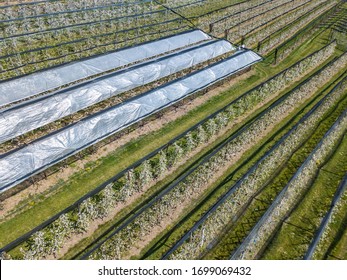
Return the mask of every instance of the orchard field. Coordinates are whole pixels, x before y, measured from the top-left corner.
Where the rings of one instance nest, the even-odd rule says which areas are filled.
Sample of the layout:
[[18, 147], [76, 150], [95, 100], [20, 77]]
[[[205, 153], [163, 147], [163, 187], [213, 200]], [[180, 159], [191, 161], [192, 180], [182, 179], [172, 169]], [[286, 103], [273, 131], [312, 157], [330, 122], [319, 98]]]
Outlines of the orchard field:
[[2, 1], [0, 6], [0, 259], [167, 259], [171, 260], [202, 259], [222, 260], [231, 259], [347, 259], [347, 1], [251, 0], [75, 0]]

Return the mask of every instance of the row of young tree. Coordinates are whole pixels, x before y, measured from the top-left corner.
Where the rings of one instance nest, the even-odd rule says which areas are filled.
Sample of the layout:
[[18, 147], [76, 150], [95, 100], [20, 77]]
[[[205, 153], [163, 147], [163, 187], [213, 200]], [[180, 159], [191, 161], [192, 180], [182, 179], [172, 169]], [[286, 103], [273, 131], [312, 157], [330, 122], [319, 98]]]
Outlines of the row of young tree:
[[313, 132], [322, 119], [341, 98], [344, 94], [344, 83], [339, 88], [329, 93], [322, 104], [306, 116], [305, 116], [277, 143], [254, 165], [248, 171], [236, 184], [231, 187], [233, 191], [226, 194], [224, 202], [215, 209], [191, 234], [182, 246], [178, 248], [170, 255], [170, 259], [192, 259], [196, 258], [203, 253], [211, 242], [216, 240], [223, 230], [242, 209], [245, 204], [252, 199], [253, 195], [263, 187], [281, 165], [288, 160], [291, 156]]
[[[93, 14], [85, 24], [81, 18], [70, 15], [70, 17], [56, 16], [55, 20], [61, 22], [61, 27], [54, 27], [55, 24], [49, 19], [44, 20], [40, 19], [47, 28], [43, 28], [43, 30], [39, 32], [29, 26], [24, 22], [22, 26], [11, 24], [3, 29], [4, 35], [3, 40], [1, 40], [1, 47], [2, 45], [0, 56], [5, 57], [15, 53], [26, 51], [32, 51], [37, 48], [43, 48], [55, 45], [52, 43], [66, 43], [71, 42], [80, 37], [84, 38], [86, 35], [91, 36], [98, 34], [102, 31], [115, 32], [137, 28], [157, 22], [163, 22], [177, 17], [168, 10], [166, 9], [158, 9], [150, 14], [151, 16], [144, 14], [130, 15], [126, 17], [120, 17], [118, 13], [113, 14], [105, 13], [101, 13], [100, 16]], [[22, 29], [26, 31], [15, 36], [10, 36], [11, 31], [16, 33], [17, 29]], [[33, 44], [29, 46], [25, 45], [29, 42]], [[9, 47], [13, 49], [2, 49], [5, 47]], [[82, 17], [86, 17], [85, 12]], [[39, 26], [36, 22], [34, 26]]]
[[[40, 42], [46, 42], [46, 47], [27, 50], [22, 51], [16, 54], [11, 54], [1, 58], [0, 63], [0, 80], [3, 80], [22, 75], [27, 74], [65, 63], [104, 53], [118, 49], [146, 42], [187, 30], [188, 28], [181, 20], [176, 18], [170, 19], [163, 17], [157, 22], [155, 18], [151, 18], [155, 23], [144, 25], [139, 25], [133, 29], [125, 28], [133, 25], [124, 23], [123, 29], [117, 32], [112, 32], [111, 26], [99, 24], [97, 28], [85, 29], [80, 29], [76, 32], [71, 32], [64, 29], [62, 36], [68, 40], [75, 39], [72, 41], [61, 43], [55, 39], [51, 32], [40, 39], [36, 38], [33, 43], [25, 42], [27, 48]], [[16, 49], [16, 47], [11, 47], [7, 46], [2, 50]], [[21, 42], [21, 47], [25, 48]]]
[[[22, 65], [26, 59], [32, 57], [32, 54], [44, 50], [48, 56], [52, 48], [56, 53], [58, 47], [62, 49], [69, 47], [72, 49], [82, 43], [81, 47], [86, 45], [84, 38], [88, 38], [89, 41], [93, 41], [94, 37], [99, 39], [102, 38], [105, 40], [103, 34], [108, 34], [111, 38], [111, 40], [116, 40], [120, 41], [126, 38], [128, 39], [132, 38], [131, 34], [122, 34], [138, 28], [140, 30], [146, 26], [153, 24], [153, 20], [155, 19], [160, 23], [164, 23], [175, 18], [168, 14], [167, 10], [156, 13], [150, 18], [144, 14], [135, 18], [128, 18], [117, 21], [95, 22], [90, 26], [85, 26], [69, 27], [51, 32], [37, 33], [23, 38], [19, 37], [3, 40], [2, 40], [0, 45], [3, 47], [0, 54], [3, 60], [9, 59], [14, 56], [21, 60], [22, 64], [18, 63], [18, 65]], [[46, 58], [53, 58], [52, 54]], [[35, 62], [40, 62], [37, 57]], [[30, 62], [34, 62], [31, 58]]]
[[261, 248], [265, 245], [267, 241], [286, 216], [295, 206], [302, 195], [309, 187], [313, 179], [324, 162], [326, 158], [330, 155], [341, 138], [346, 133], [347, 125], [347, 110], [343, 114], [324, 137], [290, 181], [280, 194], [278, 195], [273, 203], [264, 215], [261, 220], [254, 228], [232, 257], [235, 259], [254, 259], [258, 254]]
[[[89, 223], [98, 218], [102, 219], [116, 206], [123, 203], [130, 197], [152, 186], [169, 172], [174, 170], [193, 153], [197, 152], [205, 146], [207, 142], [212, 142], [217, 133], [224, 132], [235, 119], [243, 114], [252, 110], [256, 106], [265, 100], [274, 96], [285, 87], [293, 82], [301, 76], [306, 74], [321, 64], [333, 53], [335, 46], [334, 42], [328, 46], [302, 60], [289, 68], [278, 75], [243, 95], [239, 99], [234, 101], [222, 111], [207, 119], [196, 128], [185, 133], [178, 139], [158, 152], [138, 166], [126, 172], [122, 178], [106, 187], [106, 189], [95, 196], [90, 198], [73, 211], [63, 215], [63, 221], [70, 220], [69, 227], [63, 226], [70, 234], [61, 234], [63, 241], [75, 234], [79, 234], [88, 228], [86, 220], [89, 220]], [[59, 250], [59, 246], [53, 246], [54, 250], [48, 249], [51, 247], [52, 239], [56, 239], [55, 235], [49, 233], [54, 229], [61, 227], [52, 224], [57, 223], [62, 223], [62, 221], [56, 221], [43, 230], [47, 249], [41, 252], [45, 253], [37, 255], [37, 250], [33, 246], [34, 235], [27, 244], [22, 246], [30, 253], [24, 255], [26, 258], [31, 255], [36, 258], [42, 258]], [[93, 209], [92, 214], [83, 214], [89, 209]], [[58, 242], [54, 241], [54, 244], [63, 244]]]
[[164, 8], [153, 1], [140, 1], [132, 4], [122, 5], [114, 4], [107, 8], [101, 8], [84, 11], [69, 12], [64, 14], [55, 13], [34, 18], [26, 18], [7, 23], [3, 21], [0, 31], [3, 40], [0, 40], [0, 81], [38, 71], [47, 68], [125, 47], [134, 45], [153, 40], [187, 30], [188, 27], [179, 16]]
[[[249, 46], [254, 46], [260, 41], [279, 30], [280, 34], [271, 38], [267, 47], [271, 49], [275, 46], [289, 38], [293, 33], [294, 28], [287, 28], [290, 24], [294, 22], [301, 17], [303, 18], [294, 24], [296, 32], [310, 22], [319, 15], [330, 8], [334, 4], [337, 2], [333, 1], [329, 2], [321, 0], [319, 1], [309, 2], [301, 6], [297, 7], [292, 11], [280, 16], [281, 17], [274, 22], [271, 22], [260, 29], [258, 27], [254, 32], [250, 32], [245, 39], [244, 43]], [[316, 8], [321, 5], [319, 9]]]
[[32, 17], [38, 17], [47, 15], [51, 14], [64, 13], [69, 13], [73, 11], [93, 8], [97, 9], [101, 7], [109, 5], [110, 6], [114, 5], [119, 7], [132, 9], [132, 6], [142, 5], [143, 0], [68, 0], [64, 1], [60, 0], [32, 1], [26, 1], [23, 3], [19, 3], [20, 1], [7, 0], [1, 5], [6, 7], [0, 7], [1, 11], [1, 15], [0, 20], [4, 21], [8, 20], [12, 20], [16, 21], [18, 19]]
[[60, 29], [65, 29], [69, 27], [83, 25], [90, 28], [93, 28], [93, 23], [104, 21], [115, 25], [114, 21], [116, 18], [118, 22], [122, 21], [123, 22], [132, 17], [135, 22], [146, 16], [155, 16], [155, 12], [166, 11], [168, 10], [158, 8], [142, 4], [144, 5], [128, 6], [108, 6], [90, 10], [77, 10], [76, 12], [64, 14], [65, 13], [53, 14], [48, 14], [44, 16], [35, 18], [24, 18], [16, 21], [4, 22], [0, 31], [0, 37], [4, 39], [14, 37], [23, 39], [23, 37], [30, 36], [37, 33], [43, 33], [52, 30], [57, 31]]
[[[265, 54], [281, 43], [295, 34], [299, 30], [305, 26], [310, 22], [330, 9], [336, 4], [336, 1], [331, 1], [322, 4], [324, 5], [315, 5], [316, 1], [305, 8], [301, 9], [297, 12], [299, 17], [295, 24], [290, 25], [286, 28], [281, 29], [282, 27], [277, 29], [280, 31], [272, 35], [272, 28], [266, 28], [259, 32], [257, 36], [252, 36], [248, 39], [246, 41], [253, 44], [267, 38], [266, 40], [261, 42], [259, 48], [260, 53]], [[297, 43], [290, 48], [286, 48], [279, 54], [278, 58], [278, 62], [281, 61], [293, 50], [303, 41], [298, 39]], [[296, 19], [288, 16], [288, 24]], [[301, 11], [304, 16], [300, 18]], [[303, 35], [301, 39], [306, 39]], [[274, 26], [275, 31], [277, 27]], [[318, 1], [321, 2], [326, 2], [324, 1]], [[292, 18], [291, 21], [289, 18]], [[277, 22], [281, 23], [282, 21]]]
[[318, 241], [317, 245], [314, 250], [312, 257], [312, 259], [318, 260], [322, 259], [328, 250], [330, 248], [328, 248], [331, 243], [332, 233], [333, 233], [333, 229], [340, 218], [343, 214], [343, 211], [341, 214], [341, 212], [347, 203], [347, 193], [346, 186], [345, 184], [344, 190], [341, 196], [335, 204], [332, 209], [331, 214], [328, 219], [326, 225], [323, 229], [323, 233]]
[[224, 30], [233, 28], [244, 22], [260, 14], [268, 11], [275, 7], [288, 1], [289, 0], [273, 1], [265, 0], [255, 5], [250, 5], [246, 9], [240, 10], [232, 14], [228, 14], [217, 20], [211, 23], [211, 31], [215, 34], [220, 34], [224, 32]]
[[[227, 31], [227, 35], [228, 39], [234, 42], [238, 42], [243, 38], [247, 36], [247, 34], [259, 27], [264, 25], [269, 21], [274, 19], [283, 14], [293, 9], [293, 1], [281, 1], [282, 3], [273, 7], [268, 10], [258, 14], [248, 19], [239, 21], [239, 24], [233, 24], [228, 28], [224, 29]], [[301, 4], [306, 1], [297, 1], [295, 6], [299, 6]]]
[[[172, 2], [168, 6], [174, 10], [181, 15], [194, 21], [198, 27], [206, 31], [211, 31], [210, 28], [215, 22], [221, 20], [226, 17], [232, 16], [237, 13], [247, 10], [269, 0], [245, 0], [238, 2], [231, 0], [196, 0], [194, 1], [184, 1], [178, 5], [177, 6], [176, 1]], [[184, 2], [186, 2], [186, 4], [190, 3], [189, 9], [185, 6]]]

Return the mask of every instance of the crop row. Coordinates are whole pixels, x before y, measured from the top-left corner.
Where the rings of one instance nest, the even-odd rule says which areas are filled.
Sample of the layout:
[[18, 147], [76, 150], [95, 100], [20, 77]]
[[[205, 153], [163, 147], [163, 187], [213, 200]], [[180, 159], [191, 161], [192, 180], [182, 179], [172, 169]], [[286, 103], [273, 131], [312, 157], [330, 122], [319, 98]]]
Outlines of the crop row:
[[[46, 19], [39, 18], [42, 22], [48, 26], [49, 30], [42, 32], [38, 32], [32, 31], [29, 25], [26, 26], [27, 34], [19, 37], [16, 36], [1, 40], [0, 65], [0, 70], [1, 80], [33, 72], [56, 65], [87, 57], [119, 48], [141, 43], [185, 30], [188, 28], [180, 16], [176, 15], [169, 10], [163, 8], [151, 2], [151, 9], [145, 13], [139, 12], [138, 14], [125, 17], [120, 17], [117, 9], [113, 10], [117, 13], [112, 17], [108, 19], [106, 13], [102, 13], [104, 18], [93, 15], [93, 21], [81, 23], [79, 19], [75, 18], [75, 24], [69, 22], [65, 16], [60, 15], [63, 28], [57, 27]], [[15, 28], [15, 24], [9, 24], [10, 28]], [[147, 6], [146, 2], [141, 6]]]
[[277, 7], [292, 1], [263, 1], [257, 5], [247, 8], [249, 9], [242, 10], [231, 15], [228, 15], [211, 23], [211, 32], [217, 35], [222, 33], [226, 30], [234, 27], [256, 17], [260, 14], [265, 13]]
[[247, 35], [249, 33], [255, 30], [263, 25], [268, 23], [282, 15], [290, 12], [294, 10], [298, 7], [302, 5], [306, 4], [311, 1], [299, 1], [294, 3], [296, 3], [293, 8], [293, 0], [282, 4], [268, 11], [259, 14], [247, 20], [241, 22], [237, 25], [232, 26], [229, 28], [227, 28], [228, 38], [232, 41], [236, 42]]
[[241, 245], [232, 256], [232, 259], [254, 259], [262, 248], [266, 245], [268, 239], [278, 227], [286, 218], [288, 214], [295, 206], [306, 189], [310, 186], [311, 182], [318, 171], [322, 163], [331, 153], [347, 129], [347, 110], [341, 116], [326, 134], [324, 137], [290, 181], [276, 198], [270, 207]]
[[[274, 30], [266, 28], [263, 34], [255, 37], [251, 37], [249, 40], [250, 43], [253, 44], [258, 41], [265, 37], [270, 38], [261, 42], [259, 50], [262, 54], [268, 53], [272, 49], [279, 44], [296, 33], [300, 29], [307, 25], [310, 22], [330, 9], [335, 5], [336, 5], [336, 1], [332, 1], [328, 3], [325, 3], [317, 8], [315, 7], [308, 11], [306, 11], [304, 15], [298, 18], [294, 21], [288, 26], [282, 29], [278, 32], [272, 35], [268, 34]], [[287, 55], [283, 51], [280, 58], [279, 56], [279, 60], [283, 60], [283, 56]]]
[[293, 30], [285, 33], [283, 29], [289, 25], [295, 25], [297, 29], [300, 29], [313, 19], [328, 9], [337, 2], [333, 1], [331, 2], [323, 1], [315, 1], [314, 3], [310, 3], [294, 10], [284, 14], [273, 20], [269, 23], [265, 23], [263, 26], [257, 27], [254, 33], [251, 31], [247, 36], [244, 42], [246, 44], [249, 46], [254, 46], [258, 42], [269, 36], [270, 34], [274, 34], [276, 32], [281, 34], [281, 36], [271, 36], [271, 48], [279, 43], [284, 41], [293, 34]]
[[[340, 98], [343, 94], [343, 86], [337, 90], [332, 92], [323, 104], [317, 105], [318, 111], [312, 110], [304, 117], [284, 136], [255, 164], [250, 169], [241, 179], [236, 182], [224, 196], [220, 198], [216, 204], [210, 208], [204, 216], [193, 226], [191, 230], [165, 254], [164, 258], [181, 259], [190, 259], [199, 256], [206, 248], [221, 232], [226, 225], [235, 217], [242, 208], [258, 191], [271, 177], [275, 171], [302, 143], [302, 136], [306, 134], [315, 127], [316, 123]], [[333, 77], [333, 73], [330, 72], [334, 65], [333, 63], [321, 73], [309, 79], [294, 90], [291, 97], [295, 97], [295, 92], [307, 95], [312, 94], [320, 85], [319, 78], [323, 78], [321, 74], [325, 72], [325, 78]]]
[[[146, 14], [141, 15], [133, 19], [134, 18], [117, 19], [106, 21], [95, 21], [89, 25], [85, 24], [64, 28], [66, 29], [56, 29], [43, 33], [33, 33], [22, 38], [13, 37], [9, 39], [1, 40], [2, 48], [2, 52], [0, 58], [3, 59], [14, 56], [37, 51], [41, 49], [46, 49], [58, 46], [62, 46], [76, 42], [80, 38], [85, 38], [99, 34], [107, 33], [111, 31], [118, 33], [120, 33], [124, 30], [129, 30], [156, 23], [165, 22], [176, 19], [178, 18], [166, 9], [158, 11], [152, 12], [150, 17]], [[97, 29], [99, 33], [95, 33]], [[45, 43], [42, 43], [43, 39]], [[25, 45], [29, 43], [31, 45]]]
[[[177, 3], [176, 1], [172, 2], [164, 1], [160, 1], [166, 6], [172, 9], [181, 14], [185, 17], [191, 19], [195, 19], [199, 20], [200, 17], [202, 17], [213, 14], [220, 14], [232, 12], [237, 9], [242, 9], [249, 6], [249, 5], [253, 5], [253, 2], [258, 2], [253, 0], [245, 0], [237, 1], [229, 0], [225, 1], [221, 0], [202, 0], [198, 1], [181, 1]], [[196, 5], [191, 9], [185, 9], [184, 5], [188, 4], [187, 2], [191, 3]]]
[[148, 11], [140, 11], [135, 14], [129, 14], [125, 16], [121, 16], [115, 11], [107, 11], [93, 10], [89, 13], [81, 12], [81, 14], [71, 15], [68, 17], [61, 15], [45, 19], [40, 18], [33, 22], [27, 19], [19, 24], [9, 23], [2, 27], [2, 34], [0, 35], [2, 40], [8, 40], [10, 39], [15, 42], [26, 39], [26, 37], [36, 35], [43, 35], [50, 32], [58, 33], [59, 30], [66, 29], [72, 30], [72, 28], [87, 28], [88, 26], [93, 27], [95, 24], [104, 22], [111, 24], [117, 21], [121, 23], [134, 20], [140, 23], [145, 24], [144, 18], [149, 16], [153, 17], [160, 13], [163, 13], [168, 10], [162, 9], [153, 10], [151, 9]]
[[[343, 193], [343, 187], [339, 185], [347, 169], [347, 163], [345, 160], [347, 153], [347, 143], [344, 137], [331, 155], [324, 163], [320, 163], [319, 171], [312, 182], [310, 187], [300, 201], [300, 202], [291, 212], [289, 216], [271, 240], [265, 251], [261, 254], [261, 258], [269, 259], [303, 259], [310, 258], [319, 239], [319, 237], [324, 231], [324, 224], [329, 221], [329, 217], [335, 204]], [[296, 166], [295, 171], [290, 174], [273, 197], [273, 200], [303, 163], [324, 135], [324, 134], [346, 109], [347, 99], [346, 93], [343, 98], [327, 115], [327, 117], [317, 130], [321, 130], [323, 133], [316, 134], [308, 141], [315, 145], [308, 149], [306, 144], [302, 147], [292, 161]], [[333, 230], [327, 237], [324, 251], [319, 254], [319, 259], [325, 259], [324, 255], [330, 241], [336, 238], [335, 232]], [[336, 220], [336, 211], [332, 220]], [[295, 244], [297, 246], [290, 246]]]
[[347, 174], [341, 182], [332, 202], [331, 207], [326, 215], [322, 221], [322, 223], [315, 237], [312, 242], [310, 249], [305, 256], [305, 259], [320, 259], [324, 255], [326, 251], [328, 251], [327, 245], [330, 244], [331, 236], [334, 232], [333, 228], [337, 222], [339, 215], [343, 216], [345, 212], [344, 211], [347, 199], [347, 195], [346, 191], [347, 185]]
[[171, 8], [176, 8], [177, 6], [186, 5], [190, 5], [194, 4], [203, 5], [210, 0], [161, 0], [157, 2], [159, 2]]
[[[293, 35], [288, 39], [277, 46], [275, 51], [271, 52], [269, 56], [273, 57], [273, 63], [276, 64], [282, 61], [291, 53], [297, 48], [311, 36], [317, 36], [323, 31], [319, 29], [320, 22], [325, 22], [327, 18], [331, 17], [339, 6], [338, 4], [329, 10], [324, 12], [315, 18], [299, 31], [292, 26], [295, 26], [297, 22], [302, 20], [302, 18], [299, 18], [287, 27], [293, 31]], [[262, 41], [258, 42], [257, 50], [262, 53], [262, 45], [270, 44], [266, 41], [271, 41], [273, 36], [275, 37], [283, 32], [286, 33], [288, 28], [283, 28]], [[306, 16], [304, 14], [303, 18]]]
[[[18, 76], [20, 76], [58, 65], [81, 59], [95, 55], [127, 47], [131, 45], [135, 45], [188, 30], [187, 26], [183, 24], [181, 18], [177, 18], [172, 20], [167, 20], [134, 28], [129, 28], [116, 32], [110, 32], [109, 26], [88, 30], [94, 34], [85, 35], [85, 37], [66, 43], [61, 43], [49, 46], [43, 47], [34, 51], [26, 51], [20, 54], [1, 59], [0, 72], [0, 79], [3, 80]], [[74, 38], [75, 34], [66, 34], [66, 38]], [[52, 40], [47, 40], [46, 43], [50, 42]], [[26, 45], [31, 45], [27, 41]]]
[[257, 0], [255, 1], [240, 1], [236, 3], [233, 1], [228, 1], [231, 3], [224, 3], [227, 1], [218, 1], [218, 3], [215, 1], [210, 1], [199, 7], [195, 9], [188, 10], [182, 9], [174, 9], [179, 13], [195, 23], [196, 25], [205, 30], [208, 30], [209, 26], [215, 21], [223, 18], [227, 15], [232, 16], [236, 13], [241, 11], [246, 10], [256, 5], [266, 2], [266, 0]]
[[[304, 59], [275, 76], [242, 96], [222, 109], [167, 144], [160, 148], [117, 176], [109, 182], [103, 185], [70, 207], [62, 213], [57, 215], [38, 228], [42, 229], [56, 220], [61, 216], [72, 210], [76, 214], [70, 214], [75, 217], [78, 212], [77, 207], [80, 203], [88, 198], [92, 201], [98, 201], [97, 197], [103, 197], [101, 190], [111, 183], [111, 188], [119, 197], [119, 202], [127, 199], [134, 191], [129, 188], [125, 189], [127, 178], [135, 173], [136, 185], [143, 189], [149, 187], [141, 181], [141, 174], [148, 162], [149, 161], [154, 179], [158, 179], [162, 173], [157, 170], [161, 170], [160, 166], [160, 162], [165, 162], [166, 157], [166, 169], [174, 169], [180, 161], [176, 159], [184, 155], [194, 148], [195, 149], [209, 139], [208, 133], [216, 132], [220, 130], [237, 117], [250, 110], [282, 89], [302, 75], [313, 69], [323, 62], [334, 51], [335, 43], [328, 46]], [[15, 243], [17, 245], [28, 238], [33, 233], [31, 233]], [[7, 251], [14, 246], [6, 248]], [[120, 188], [125, 191], [119, 192]], [[152, 181], [149, 185], [153, 185]]]
[[[315, 232], [319, 232], [319, 225], [322, 219], [329, 209], [333, 197], [344, 174], [347, 167], [347, 162], [345, 162], [347, 142], [342, 139], [336, 147], [331, 155], [321, 164], [317, 173], [309, 188], [305, 192], [300, 199], [300, 203], [293, 209], [288, 217], [271, 239], [269, 244], [259, 257], [263, 259], [302, 259], [309, 250], [309, 245], [314, 236]], [[346, 95], [326, 114], [326, 118], [321, 122], [314, 133], [310, 138], [297, 152], [290, 160], [290, 164], [295, 166], [281, 184], [275, 184], [275, 189], [267, 206], [269, 207], [275, 198], [294, 175], [333, 124], [346, 109], [347, 100]], [[328, 236], [334, 239], [335, 235], [333, 234]], [[263, 215], [267, 209], [260, 214]], [[325, 259], [322, 255], [320, 259]], [[256, 224], [255, 220], [252, 226]], [[295, 244], [297, 246], [290, 246]]]
[[1, 13], [2, 16], [0, 20], [3, 21], [15, 21], [22, 18], [35, 17], [45, 16], [51, 14], [69, 13], [73, 13], [79, 10], [97, 9], [101, 7], [108, 6], [115, 6], [119, 7], [126, 6], [124, 7], [135, 5], [137, 6], [150, 1], [132, 0], [127, 1], [121, 0], [111, 0], [113, 1], [105, 0], [94, 1], [82, 0], [69, 1], [53, 0], [47, 0], [45, 1], [36, 1], [20, 3], [16, 2], [16, 4], [10, 5], [0, 5]]
[[[276, 171], [272, 173], [271, 179], [254, 195], [252, 199], [242, 206], [237, 214], [216, 239], [212, 243], [213, 248], [204, 254], [203, 259], [228, 259], [230, 255], [242, 242], [271, 204], [274, 199], [288, 182], [316, 146], [320, 140], [342, 113], [345, 109], [347, 102], [347, 96], [345, 95], [337, 102], [317, 121], [315, 126], [310, 128], [309, 132], [301, 137], [301, 145], [288, 156], [286, 161], [279, 165]], [[312, 225], [311, 221], [320, 219], [320, 215], [322, 207], [326, 207], [326, 199], [319, 199], [322, 203], [318, 204], [312, 201], [303, 203], [308, 207], [304, 209], [300, 209], [300, 214], [296, 216], [299, 220], [288, 220], [281, 231], [285, 236], [285, 240], [276, 238], [271, 241], [271, 254], [265, 252], [261, 257], [267, 259], [299, 259], [297, 254], [292, 255], [291, 252], [295, 252], [302, 251], [304, 241], [311, 233]], [[301, 109], [299, 114], [288, 121], [286, 127], [279, 130], [283, 135], [299, 120], [298, 115], [302, 120], [303, 112], [307, 112], [318, 103], [322, 103], [322, 97], [328, 96], [329, 88], [339, 80], [341, 76], [318, 92], [312, 101], [311, 101]], [[325, 188], [327, 181], [319, 183], [322, 187], [320, 190], [322, 195], [321, 198], [325, 198], [331, 194], [331, 188]], [[233, 183], [230, 179], [224, 182], [226, 188], [229, 188]], [[290, 241], [294, 246], [288, 245], [286, 237], [289, 237]], [[311, 212], [315, 212], [311, 217], [307, 214]], [[288, 123], [290, 128], [286, 129]], [[338, 149], [342, 149], [341, 144]], [[307, 237], [303, 240], [303, 236]], [[294, 228], [292, 224], [296, 225]]]

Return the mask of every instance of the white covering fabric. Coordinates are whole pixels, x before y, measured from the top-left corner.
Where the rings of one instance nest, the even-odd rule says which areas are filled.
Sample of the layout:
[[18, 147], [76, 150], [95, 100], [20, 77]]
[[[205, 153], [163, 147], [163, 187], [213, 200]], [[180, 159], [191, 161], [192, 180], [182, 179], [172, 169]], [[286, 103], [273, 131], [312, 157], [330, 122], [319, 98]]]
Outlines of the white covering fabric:
[[209, 35], [199, 30], [192, 31], [183, 33], [173, 36], [154, 41], [137, 46], [102, 55], [88, 59], [75, 62], [43, 71], [32, 74], [19, 78], [7, 81], [0, 84], [0, 106], [6, 105], [59, 87], [97, 74], [133, 63], [142, 60], [159, 55], [163, 53], [177, 49], [206, 40], [212, 39]]
[[203, 69], [181, 79], [174, 81], [159, 88], [148, 92], [138, 97], [129, 100], [63, 129], [36, 141], [1, 158], [0, 161], [0, 193], [12, 187], [33, 175], [87, 147], [92, 145], [105, 138], [163, 109], [196, 92], [261, 60], [261, 57], [251, 51], [247, 50], [238, 52], [232, 56], [207, 68]]
[[209, 60], [236, 49], [228, 41], [220, 40], [218, 41], [214, 40], [181, 51], [150, 62], [134, 66], [125, 70], [114, 73], [84, 84], [75, 86], [69, 89], [62, 90], [50, 96], [46, 96], [37, 99], [25, 104], [13, 107], [0, 113], [0, 143], [4, 142], [22, 134], [43, 126], [66, 116], [93, 105], [106, 99], [133, 89], [139, 86], [147, 84], [198, 64]]

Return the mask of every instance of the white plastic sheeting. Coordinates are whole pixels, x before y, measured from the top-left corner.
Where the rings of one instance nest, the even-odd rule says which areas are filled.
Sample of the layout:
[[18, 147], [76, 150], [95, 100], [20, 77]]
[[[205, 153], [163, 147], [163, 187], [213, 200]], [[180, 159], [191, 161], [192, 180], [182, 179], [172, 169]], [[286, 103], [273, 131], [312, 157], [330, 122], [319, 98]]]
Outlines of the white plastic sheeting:
[[63, 90], [51, 96], [45, 97], [32, 102], [14, 107], [7, 110], [0, 114], [0, 143], [4, 142], [15, 137], [76, 112], [111, 97], [149, 83], [195, 65], [231, 51], [235, 49], [228, 41], [221, 40], [219, 41], [210, 41], [203, 44], [157, 60], [135, 66], [131, 68], [115, 73], [85, 84], [75, 86], [70, 89]]
[[192, 31], [180, 34], [144, 44], [88, 59], [72, 63], [33, 74], [16, 79], [11, 80], [0, 84], [0, 106], [12, 103], [49, 90], [54, 89], [69, 83], [97, 74], [148, 58], [156, 56], [166, 52], [170, 51], [203, 41], [211, 39], [209, 35], [199, 30]]
[[129, 100], [93, 116], [91, 116], [77, 123], [45, 137], [7, 155], [0, 159], [0, 188], [1, 192], [19, 183], [29, 177], [81, 150], [107, 137], [112, 134], [121, 130], [162, 109], [171, 105], [199, 90], [208, 86], [261, 60], [261, 57], [249, 50], [239, 52], [229, 58], [207, 68], [148, 92], [138, 97]]

